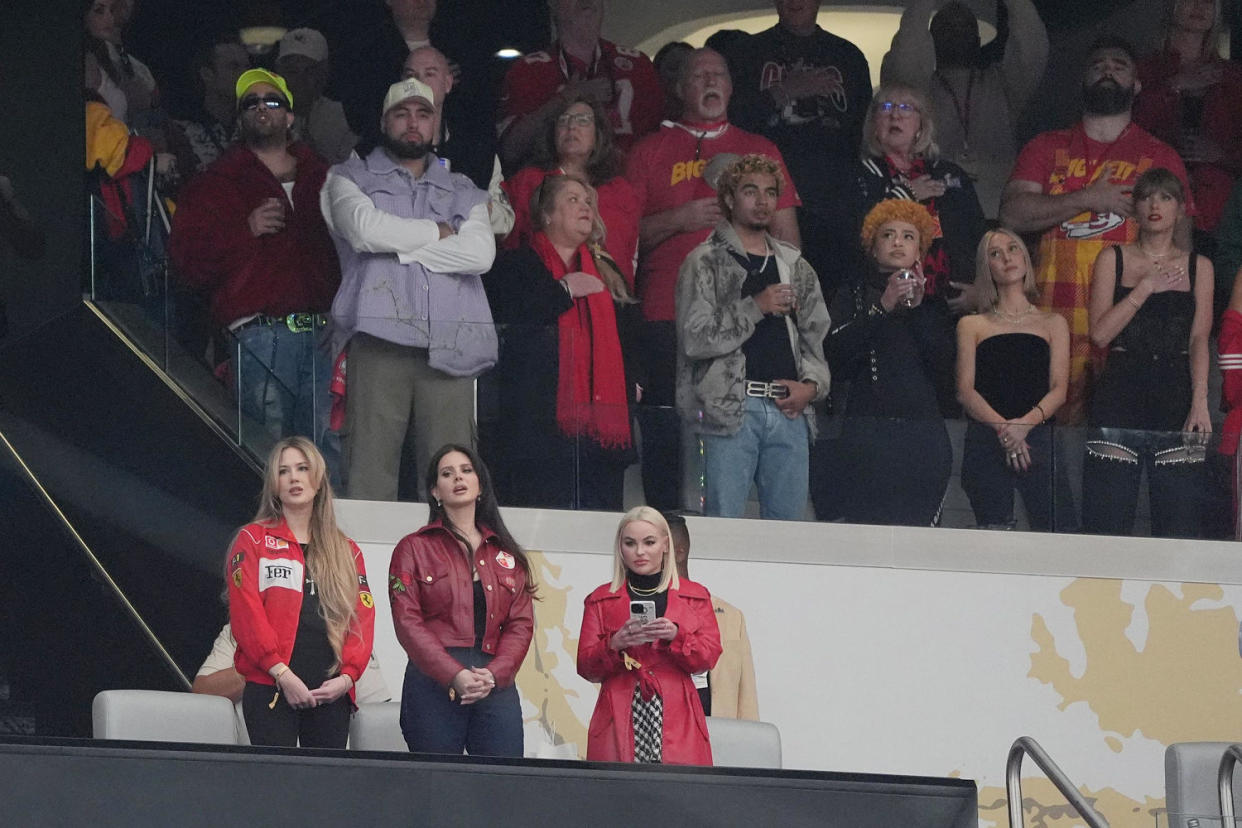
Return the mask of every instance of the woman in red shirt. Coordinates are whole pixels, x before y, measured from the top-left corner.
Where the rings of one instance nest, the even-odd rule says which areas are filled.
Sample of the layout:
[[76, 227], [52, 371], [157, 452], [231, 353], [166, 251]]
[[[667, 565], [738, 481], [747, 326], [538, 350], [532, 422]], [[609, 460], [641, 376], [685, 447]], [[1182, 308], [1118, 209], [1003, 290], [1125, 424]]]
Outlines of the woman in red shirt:
[[606, 232], [600, 242], [625, 282], [630, 293], [634, 293], [638, 234], [641, 206], [631, 184], [622, 175], [621, 158], [616, 148], [607, 116], [599, 106], [584, 98], [570, 98], [553, 113], [537, 150], [537, 164], [522, 169], [502, 182], [515, 213], [514, 228], [504, 241], [504, 249], [517, 249], [530, 241], [537, 231], [531, 203], [536, 190], [546, 177], [554, 175], [570, 175], [586, 180], [596, 191], [598, 212]]
[[253, 521], [237, 532], [227, 564], [230, 622], [238, 645], [234, 664], [246, 681], [241, 702], [251, 744], [345, 749], [356, 681], [367, 667], [373, 643], [374, 607], [360, 549], [337, 528], [323, 457], [308, 438], [294, 436], [280, 440], [269, 454], [259, 508]]

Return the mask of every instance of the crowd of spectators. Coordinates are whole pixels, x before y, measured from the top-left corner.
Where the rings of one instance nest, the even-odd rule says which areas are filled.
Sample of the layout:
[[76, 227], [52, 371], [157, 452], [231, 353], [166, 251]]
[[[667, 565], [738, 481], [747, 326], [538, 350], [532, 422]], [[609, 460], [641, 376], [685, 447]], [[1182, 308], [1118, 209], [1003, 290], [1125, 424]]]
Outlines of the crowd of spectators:
[[[809, 498], [819, 519], [936, 525], [954, 460], [944, 421], [965, 414], [971, 424], [962, 476], [980, 525], [1013, 526], [1013, 510], [984, 489], [1023, 490], [1032, 527], [1076, 527], [1050, 467], [1057, 452], [1048, 422], [1093, 428], [1086, 457], [1119, 463], [1116, 417], [1101, 415], [1094, 390], [1108, 360], [1176, 358], [1179, 415], [1125, 420], [1127, 429], [1156, 428], [1203, 437], [1211, 431], [1205, 326], [1220, 315], [1242, 261], [1242, 133], [1227, 107], [1242, 71], [1220, 56], [1221, 0], [1170, 0], [1162, 48], [1145, 58], [1116, 36], [1095, 42], [1085, 64], [1080, 122], [1020, 144], [1017, 125], [1047, 63], [1050, 41], [1031, 0], [995, 0], [995, 39], [982, 44], [975, 12], [957, 0], [908, 2], [873, 93], [869, 64], [858, 47], [818, 26], [819, 2], [775, 0], [778, 24], [755, 35], [721, 31], [706, 49], [672, 42], [651, 59], [603, 38], [604, 0], [550, 0], [553, 42], [511, 61], [494, 105], [476, 56], [436, 40], [436, 0], [392, 0], [372, 37], [295, 27], [255, 54], [233, 35], [205, 37], [192, 56], [196, 104], [173, 119], [162, 107], [160, 85], [123, 37], [133, 0], [92, 0], [84, 5], [88, 157], [112, 249], [102, 266], [113, 298], [142, 302], [158, 291], [142, 270], [165, 242], [150, 216], [176, 202], [167, 237], [178, 339], [230, 381], [243, 410], [273, 437], [310, 435], [347, 496], [383, 500], [427, 492], [416, 474], [442, 444], [477, 445], [494, 467], [502, 503], [620, 510], [625, 468], [640, 456], [645, 503], [680, 509], [692, 451], [703, 452], [703, 509], [710, 515], [741, 515], [754, 482], [764, 517], [803, 518]], [[1156, 293], [1184, 293], [1200, 304], [1215, 289], [1216, 308], [1151, 352], [1135, 343], [1154, 322], [1142, 308]], [[1179, 490], [1201, 510], [1208, 479], [1202, 450], [1178, 453]], [[1034, 335], [1043, 348], [989, 357], [997, 334]], [[491, 423], [476, 423], [475, 379], [493, 384]], [[1235, 340], [1222, 337], [1227, 407], [1234, 398]], [[1167, 169], [1168, 179], [1140, 199], [1135, 182], [1149, 169]], [[1197, 534], [1198, 520], [1154, 521], [1158, 533]], [[1011, 359], [1021, 394], [995, 397]], [[1014, 285], [989, 245], [1023, 277]], [[827, 439], [814, 440], [825, 417], [836, 424]], [[1173, 460], [1156, 450], [1149, 473]], [[1088, 525], [1128, 532], [1125, 520]], [[1125, 269], [1119, 246], [1140, 258]]]

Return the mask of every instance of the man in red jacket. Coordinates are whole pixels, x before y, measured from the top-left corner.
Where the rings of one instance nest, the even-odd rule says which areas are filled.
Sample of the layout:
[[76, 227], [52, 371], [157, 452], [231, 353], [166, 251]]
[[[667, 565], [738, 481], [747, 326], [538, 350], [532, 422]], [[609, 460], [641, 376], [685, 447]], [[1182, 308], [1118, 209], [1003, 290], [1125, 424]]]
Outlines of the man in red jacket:
[[328, 311], [340, 281], [338, 260], [317, 201], [328, 165], [305, 145], [291, 141], [292, 97], [282, 77], [257, 68], [243, 73], [236, 83], [241, 141], [184, 187], [172, 227], [170, 254], [179, 277], [207, 295], [214, 324], [226, 331], [238, 385], [236, 392], [244, 413], [261, 423], [274, 439], [296, 433], [321, 439], [327, 420], [331, 356], [319, 347]]

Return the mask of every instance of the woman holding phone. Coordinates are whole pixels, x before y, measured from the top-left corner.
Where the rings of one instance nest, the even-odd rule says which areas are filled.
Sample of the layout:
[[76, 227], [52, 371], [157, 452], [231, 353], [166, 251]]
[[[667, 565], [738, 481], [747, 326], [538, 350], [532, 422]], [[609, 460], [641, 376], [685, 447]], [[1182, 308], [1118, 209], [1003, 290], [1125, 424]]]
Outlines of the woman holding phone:
[[389, 574], [389, 593], [397, 638], [409, 656], [402, 695], [400, 725], [408, 747], [415, 752], [521, 757], [523, 753], [522, 717], [515, 679], [532, 639], [535, 583], [529, 559], [501, 520], [488, 469], [471, 448], [452, 444], [442, 447], [430, 460], [425, 483], [430, 496], [428, 524], [400, 541], [393, 553]]
[[597, 588], [586, 599], [577, 659], [578, 674], [602, 685], [588, 731], [587, 760], [712, 765], [712, 757], [706, 721], [692, 676], [712, 669], [721, 652], [720, 636], [708, 591], [699, 584], [679, 578], [672, 555], [668, 525], [659, 511], [642, 505], [630, 510], [621, 519], [614, 545], [614, 571], [612, 581]]

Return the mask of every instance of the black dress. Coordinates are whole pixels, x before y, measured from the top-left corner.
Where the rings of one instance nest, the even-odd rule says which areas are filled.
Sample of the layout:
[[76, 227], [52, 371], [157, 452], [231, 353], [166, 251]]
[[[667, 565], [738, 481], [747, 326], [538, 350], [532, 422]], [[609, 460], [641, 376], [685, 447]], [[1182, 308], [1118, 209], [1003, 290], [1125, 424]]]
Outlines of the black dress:
[[873, 272], [866, 283], [857, 283], [839, 292], [833, 304], [834, 325], [826, 344], [836, 394], [840, 381], [850, 382], [840, 439], [817, 444], [813, 465], [812, 498], [819, 519], [861, 523], [927, 526], [937, 524], [952, 465], [951, 445], [937, 401], [936, 382], [953, 368], [954, 338], [943, 313], [927, 304], [886, 314], [876, 312], [886, 276]]
[[[1195, 312], [1194, 290], [1197, 255], [1191, 253], [1188, 291], [1167, 291], [1150, 295], [1110, 345], [1107, 362], [1089, 405], [1089, 434], [1084, 462], [1083, 529], [1088, 532], [1129, 535], [1133, 529], [1142, 468], [1148, 467], [1152, 529], [1154, 536], [1195, 537], [1200, 533], [1203, 503], [1202, 480], [1204, 453], [1200, 447], [1186, 447], [1182, 432], [1192, 401], [1188, 345]], [[1123, 302], [1133, 289], [1122, 285], [1123, 261], [1120, 249], [1115, 247], [1116, 275], [1113, 303]]]
[[[483, 281], [494, 320], [498, 326], [499, 352], [496, 368], [480, 380], [480, 448], [492, 471], [497, 495], [503, 505], [573, 509], [618, 510], [622, 507], [624, 469], [636, 458], [633, 448], [610, 450], [587, 438], [574, 439], [560, 432], [556, 419], [559, 355], [558, 317], [573, 307], [573, 300], [530, 247], [502, 253]], [[632, 331], [636, 329], [635, 305], [615, 306], [618, 312], [617, 327], [626, 364], [627, 395], [637, 380], [630, 363]]]
[[[1056, 462], [1050, 424], [1041, 424], [1031, 429], [1025, 440], [1030, 448], [1031, 466], [1026, 472], [1016, 472], [1006, 463], [1006, 452], [995, 435], [994, 424], [970, 421], [966, 432], [961, 473], [961, 484], [971, 503], [979, 527], [1012, 528], [1014, 521], [1014, 488], [1022, 493], [1031, 528], [1038, 531], [1064, 530], [1074, 524], [1073, 508], [1064, 471]], [[994, 335], [983, 340], [976, 346], [975, 389], [1005, 421], [1020, 417], [1031, 411], [1047, 392], [1050, 385], [1050, 346], [1046, 339], [1034, 334], [1017, 332]]]

